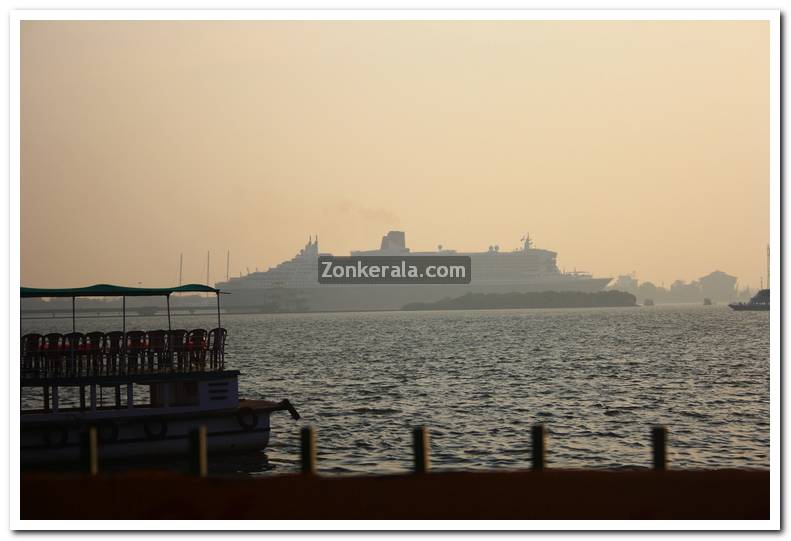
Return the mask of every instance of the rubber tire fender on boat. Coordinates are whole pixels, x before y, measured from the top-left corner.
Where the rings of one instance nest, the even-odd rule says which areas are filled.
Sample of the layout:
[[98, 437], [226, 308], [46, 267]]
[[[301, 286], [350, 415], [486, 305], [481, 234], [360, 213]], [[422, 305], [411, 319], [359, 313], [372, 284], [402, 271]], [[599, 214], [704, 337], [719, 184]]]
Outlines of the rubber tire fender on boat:
[[[162, 439], [167, 435], [168, 427], [166, 420], [160, 416], [144, 420], [143, 428], [147, 437], [150, 439]], [[155, 431], [154, 427], [155, 425], [157, 428]]]
[[45, 429], [43, 437], [46, 444], [51, 447], [59, 447], [66, 444], [68, 437], [68, 430], [63, 425], [52, 425]]
[[249, 407], [243, 407], [238, 410], [236, 414], [237, 420], [239, 424], [244, 430], [248, 431], [252, 430], [258, 426], [258, 421], [259, 421], [257, 413]]
[[111, 420], [103, 420], [96, 427], [98, 443], [111, 443], [117, 441], [119, 434], [119, 429], [117, 424]]

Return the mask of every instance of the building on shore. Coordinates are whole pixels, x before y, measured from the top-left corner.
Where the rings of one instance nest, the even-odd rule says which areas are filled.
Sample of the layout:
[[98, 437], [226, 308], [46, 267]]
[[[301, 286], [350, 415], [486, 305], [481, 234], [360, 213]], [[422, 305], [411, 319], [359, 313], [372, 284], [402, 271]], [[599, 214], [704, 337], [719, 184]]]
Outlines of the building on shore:
[[735, 299], [737, 294], [736, 287], [737, 278], [718, 270], [699, 278], [701, 293], [704, 298], [708, 298], [714, 301], [731, 301]]

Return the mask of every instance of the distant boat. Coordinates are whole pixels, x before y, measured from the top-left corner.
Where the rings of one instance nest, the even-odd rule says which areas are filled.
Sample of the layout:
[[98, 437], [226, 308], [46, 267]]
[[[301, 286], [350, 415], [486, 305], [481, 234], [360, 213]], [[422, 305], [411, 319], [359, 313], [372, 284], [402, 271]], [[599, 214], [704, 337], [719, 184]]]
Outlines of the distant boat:
[[646, 306], [654, 306], [654, 301], [651, 299], [645, 299], [643, 305]]
[[729, 304], [729, 307], [737, 311], [766, 311], [770, 310], [770, 289], [762, 289], [746, 303], [733, 303]]
[[704, 306], [711, 306], [712, 304], [712, 302], [710, 298], [704, 298], [703, 303]]

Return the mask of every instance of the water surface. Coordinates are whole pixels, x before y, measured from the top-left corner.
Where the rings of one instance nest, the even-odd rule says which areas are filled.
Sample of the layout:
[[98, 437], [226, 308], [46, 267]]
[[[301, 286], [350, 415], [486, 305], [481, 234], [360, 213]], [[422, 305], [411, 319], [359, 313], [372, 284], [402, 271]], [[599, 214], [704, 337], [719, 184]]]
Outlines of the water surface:
[[[215, 463], [218, 469], [263, 475], [297, 470], [299, 429], [304, 421], [317, 429], [319, 470], [325, 473], [382, 473], [410, 469], [412, 426], [423, 424], [430, 428], [432, 467], [437, 470], [522, 468], [529, 466], [531, 424], [545, 422], [549, 432], [547, 458], [550, 467], [620, 468], [650, 465], [650, 426], [663, 423], [669, 429], [669, 461], [676, 468], [769, 468], [769, 321], [767, 312], [734, 312], [723, 306], [676, 305], [632, 308], [245, 315], [223, 317], [228, 330], [227, 365], [242, 371], [240, 392], [245, 398], [290, 399], [304, 418], [294, 423], [286, 413], [273, 414], [268, 461], [257, 457], [229, 457]], [[22, 320], [23, 331], [69, 331], [71, 320]], [[78, 318], [76, 327], [83, 332], [121, 327], [116, 318]], [[217, 321], [209, 316], [175, 316], [174, 328], [213, 327]], [[167, 327], [165, 317], [128, 317], [128, 330]]]

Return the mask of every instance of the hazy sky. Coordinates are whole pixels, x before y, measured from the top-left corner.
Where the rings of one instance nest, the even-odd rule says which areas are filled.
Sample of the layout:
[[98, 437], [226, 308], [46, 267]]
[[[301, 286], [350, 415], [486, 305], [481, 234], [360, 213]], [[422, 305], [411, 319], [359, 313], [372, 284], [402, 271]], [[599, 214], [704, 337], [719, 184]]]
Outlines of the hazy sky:
[[676, 278], [691, 280], [718, 268], [755, 287], [765, 272], [765, 251], [769, 235], [769, 22], [50, 22], [22, 22], [21, 107], [21, 277], [25, 286], [78, 286], [102, 282], [163, 287], [177, 282], [179, 254], [184, 253], [184, 282], [205, 282], [207, 250], [212, 254], [211, 282], [225, 278], [226, 251], [231, 250], [231, 274], [268, 267], [293, 256], [311, 235], [319, 234], [320, 250], [346, 256], [350, 250], [376, 248], [388, 229], [403, 229], [412, 250], [435, 249], [438, 244], [459, 250], [512, 249], [528, 231], [538, 247], [558, 251], [558, 266], [610, 277], [636, 270], [638, 278], [668, 285]]

